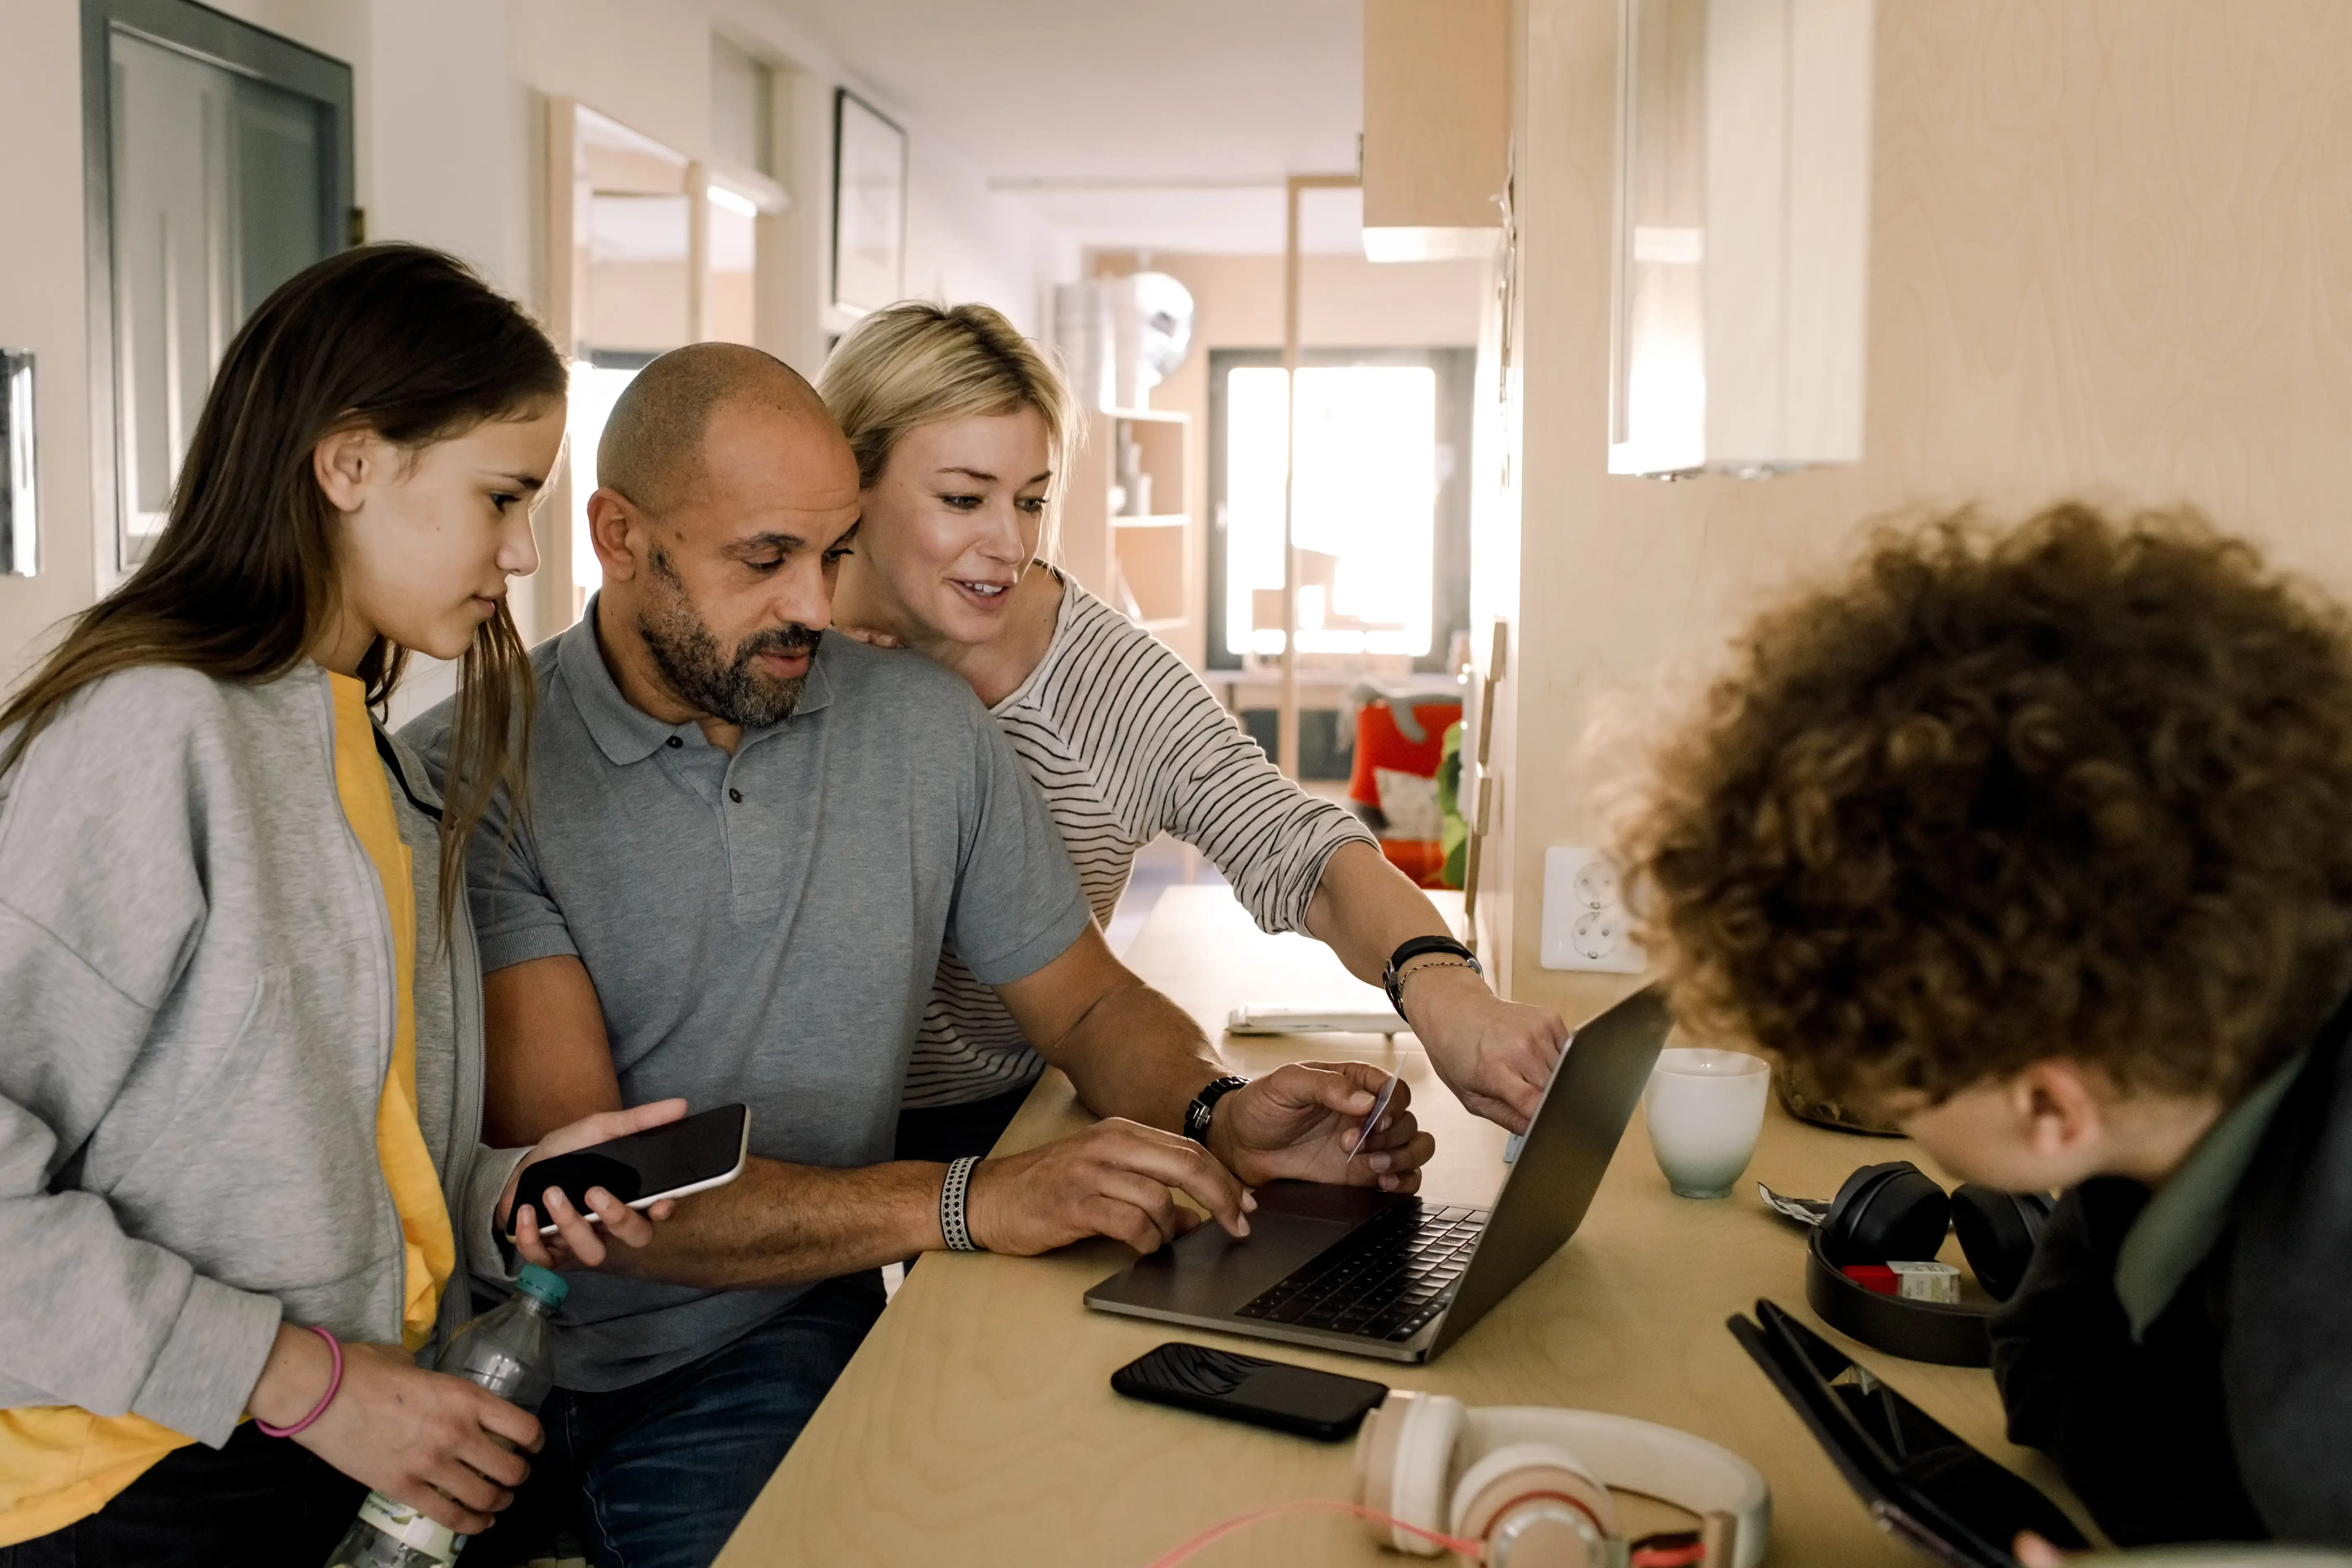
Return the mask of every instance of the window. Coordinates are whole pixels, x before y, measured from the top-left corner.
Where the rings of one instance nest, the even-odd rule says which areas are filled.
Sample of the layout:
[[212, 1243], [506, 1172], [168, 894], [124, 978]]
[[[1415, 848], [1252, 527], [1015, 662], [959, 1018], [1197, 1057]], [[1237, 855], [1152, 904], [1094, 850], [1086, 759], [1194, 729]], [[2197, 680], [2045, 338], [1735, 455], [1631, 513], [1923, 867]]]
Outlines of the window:
[[[1300, 656], [1327, 666], [1438, 668], [1452, 634], [1467, 626], [1466, 447], [1471, 350], [1310, 353], [1299, 370], [1293, 538], [1298, 555], [1297, 615]], [[1212, 487], [1215, 522], [1211, 540], [1210, 666], [1229, 668], [1281, 658], [1286, 379], [1277, 353], [1226, 350], [1211, 354]]]

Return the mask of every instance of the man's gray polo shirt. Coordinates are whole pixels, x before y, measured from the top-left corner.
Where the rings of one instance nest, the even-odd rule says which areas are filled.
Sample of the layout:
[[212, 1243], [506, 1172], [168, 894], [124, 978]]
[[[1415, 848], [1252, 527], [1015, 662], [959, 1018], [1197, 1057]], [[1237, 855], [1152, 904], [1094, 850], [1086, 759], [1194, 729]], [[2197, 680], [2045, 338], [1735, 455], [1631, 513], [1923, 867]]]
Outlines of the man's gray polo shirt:
[[[1066, 951], [1091, 919], [1058, 832], [1028, 773], [964, 681], [922, 657], [824, 636], [793, 717], [746, 735], [733, 757], [709, 743], [696, 724], [666, 725], [625, 700], [598, 650], [593, 604], [580, 624], [532, 651], [540, 700], [532, 742], [530, 823], [504, 847], [500, 819], [484, 822], [468, 876], [485, 973], [550, 955], [578, 954], [595, 984], [626, 1104], [683, 1095], [696, 1110], [738, 1100], [750, 1105], [751, 1152], [779, 1161], [842, 1169], [890, 1159], [904, 1073], [945, 942], [990, 984], [1027, 976]], [[722, 1293], [585, 1273], [575, 1275], [556, 1340], [559, 1384], [590, 1391], [628, 1386], [720, 1347], [792, 1303], [807, 1287]], [[446, 764], [451, 710], [445, 702], [403, 731], [439, 773]]]

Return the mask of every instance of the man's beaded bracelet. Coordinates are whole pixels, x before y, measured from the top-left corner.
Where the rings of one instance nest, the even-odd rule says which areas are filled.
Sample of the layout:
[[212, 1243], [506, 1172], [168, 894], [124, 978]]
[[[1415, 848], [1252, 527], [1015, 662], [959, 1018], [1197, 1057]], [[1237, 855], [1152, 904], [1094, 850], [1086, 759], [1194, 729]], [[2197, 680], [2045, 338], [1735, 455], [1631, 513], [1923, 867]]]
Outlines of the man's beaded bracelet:
[[971, 1239], [967, 1220], [971, 1172], [979, 1162], [979, 1156], [963, 1156], [949, 1163], [940, 1202], [940, 1219], [942, 1237], [948, 1250], [973, 1252], [983, 1250]]

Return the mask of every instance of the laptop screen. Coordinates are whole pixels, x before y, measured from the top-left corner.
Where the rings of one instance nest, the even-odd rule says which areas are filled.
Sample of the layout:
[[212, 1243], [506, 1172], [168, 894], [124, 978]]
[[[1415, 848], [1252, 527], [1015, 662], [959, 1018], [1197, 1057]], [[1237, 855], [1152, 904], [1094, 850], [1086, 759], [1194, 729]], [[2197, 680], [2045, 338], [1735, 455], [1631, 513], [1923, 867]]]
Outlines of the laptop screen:
[[1454, 1300], [1429, 1351], [1434, 1357], [1570, 1239], [1583, 1218], [1651, 1074], [1672, 1022], [1657, 989], [1647, 987], [1580, 1026], [1564, 1050], [1516, 1161], [1506, 1178]]

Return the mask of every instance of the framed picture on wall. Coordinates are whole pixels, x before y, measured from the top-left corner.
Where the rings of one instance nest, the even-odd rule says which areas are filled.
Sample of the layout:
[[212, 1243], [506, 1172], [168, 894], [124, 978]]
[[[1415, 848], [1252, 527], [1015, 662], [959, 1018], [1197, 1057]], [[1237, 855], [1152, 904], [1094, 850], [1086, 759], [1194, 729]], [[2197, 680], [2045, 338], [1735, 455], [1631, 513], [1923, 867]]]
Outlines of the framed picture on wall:
[[861, 314], [887, 306], [902, 298], [906, 224], [907, 136], [902, 129], [845, 89], [838, 89], [835, 104], [833, 304], [844, 310]]

